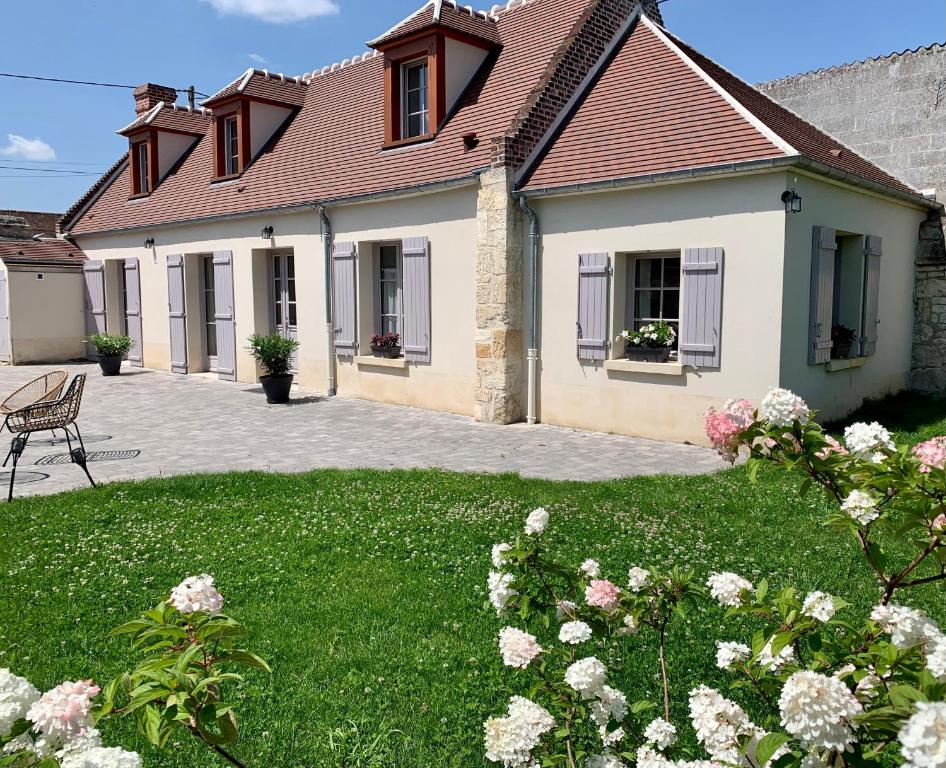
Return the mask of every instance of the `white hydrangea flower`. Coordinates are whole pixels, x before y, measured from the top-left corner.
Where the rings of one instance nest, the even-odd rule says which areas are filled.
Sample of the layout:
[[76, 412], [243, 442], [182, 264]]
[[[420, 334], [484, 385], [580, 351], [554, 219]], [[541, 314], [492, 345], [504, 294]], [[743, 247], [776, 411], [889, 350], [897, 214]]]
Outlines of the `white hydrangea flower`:
[[879, 605], [874, 608], [871, 614], [871, 619], [880, 625], [885, 632], [891, 635], [891, 642], [899, 648], [903, 649], [925, 644], [939, 638], [941, 634], [935, 623], [929, 619], [923, 611], [903, 606], [890, 604], [885, 606]]
[[830, 595], [820, 591], [813, 591], [807, 595], [803, 603], [802, 613], [820, 622], [827, 622], [831, 620], [836, 612], [836, 610], [833, 599]]
[[595, 559], [587, 559], [581, 564], [580, 569], [581, 573], [590, 578], [594, 579], [600, 577], [600, 565]]
[[689, 705], [691, 720], [698, 739], [707, 751], [713, 760], [736, 765], [741, 764], [740, 738], [754, 735], [757, 729], [739, 705], [725, 698], [717, 691], [702, 684], [690, 692]]
[[541, 535], [547, 528], [549, 521], [549, 513], [543, 508], [537, 508], [528, 515], [525, 526], [525, 533], [528, 535]]
[[600, 732], [603, 746], [606, 748], [610, 748], [620, 743], [625, 738], [626, 734], [623, 728], [619, 727], [609, 733], [605, 727], [601, 727]]
[[639, 631], [639, 622], [632, 614], [626, 614], [623, 619], [623, 627], [619, 628], [615, 633], [616, 636], [627, 636], [635, 634]]
[[613, 754], [605, 753], [605, 754], [588, 757], [585, 763], [585, 768], [626, 768], [626, 764], [621, 761], [620, 758]]
[[718, 668], [728, 670], [734, 668], [736, 664], [747, 661], [753, 655], [750, 647], [742, 643], [734, 642], [719, 641], [717, 644], [717, 664]]
[[659, 750], [663, 751], [669, 748], [675, 744], [677, 740], [677, 733], [676, 729], [672, 724], [661, 718], [656, 718], [647, 726], [644, 732], [644, 738], [646, 743], [654, 746]]
[[674, 768], [674, 763], [662, 754], [651, 747], [645, 745], [638, 749], [636, 755], [636, 762], [637, 768]]
[[635, 566], [629, 570], [629, 588], [632, 592], [637, 593], [647, 585], [650, 577], [650, 572], [646, 569]]
[[568, 600], [561, 600], [556, 606], [556, 615], [559, 622], [570, 620], [577, 615], [578, 606], [575, 602]]
[[927, 646], [927, 655], [926, 659], [927, 669], [937, 678], [942, 681], [946, 681], [946, 636], [941, 635], [930, 641]]
[[905, 761], [904, 768], [943, 768], [946, 764], [946, 702], [917, 702], [916, 711], [904, 725], [898, 735], [902, 754]]
[[628, 714], [628, 703], [626, 697], [622, 692], [607, 685], [602, 685], [597, 694], [597, 699], [591, 704], [591, 716], [601, 728], [606, 728], [610, 721], [622, 722]]
[[842, 681], [804, 669], [792, 675], [784, 685], [779, 700], [782, 725], [788, 732], [806, 745], [842, 751], [855, 741], [850, 721], [863, 710], [862, 705]]
[[79, 751], [70, 751], [60, 762], [61, 768], [141, 768], [142, 762], [138, 754], [118, 748], [107, 748], [98, 746]]
[[571, 621], [562, 625], [559, 634], [559, 641], [566, 644], [577, 645], [592, 639], [592, 629], [588, 624], [582, 621]]
[[888, 430], [876, 422], [869, 424], [859, 422], [846, 427], [844, 435], [844, 444], [851, 453], [861, 457], [870, 457], [877, 462], [873, 454], [885, 450], [893, 451], [895, 447]]
[[171, 591], [170, 604], [182, 614], [204, 613], [217, 614], [221, 611], [224, 601], [222, 595], [216, 590], [214, 578], [209, 575], [205, 575], [189, 577]]
[[572, 663], [565, 672], [564, 678], [566, 683], [586, 699], [592, 699], [598, 694], [604, 684], [607, 669], [601, 661], [594, 657], [589, 657]]
[[497, 615], [502, 616], [510, 599], [520, 593], [512, 588], [513, 578], [513, 574], [490, 571], [488, 578], [488, 583], [489, 599], [497, 613]]
[[17, 721], [23, 719], [30, 708], [40, 697], [40, 692], [26, 679], [12, 674], [8, 668], [0, 669], [0, 737], [8, 736]]
[[26, 719], [47, 739], [50, 747], [55, 748], [85, 736], [92, 728], [91, 708], [93, 699], [101, 690], [90, 681], [65, 682], [45, 693], [32, 704], [26, 715]]
[[536, 637], [513, 627], [504, 627], [499, 634], [499, 647], [505, 665], [516, 668], [525, 669], [543, 651]]
[[507, 543], [498, 543], [493, 546], [491, 552], [491, 560], [494, 568], [498, 570], [502, 568], [503, 560], [506, 553], [507, 552], [512, 549], [511, 545]]
[[803, 424], [807, 423], [809, 416], [809, 409], [806, 403], [800, 397], [785, 389], [775, 388], [768, 393], [762, 401], [759, 411], [760, 417], [771, 425], [778, 427], [790, 427], [796, 420]]
[[858, 490], [853, 490], [841, 504], [841, 508], [844, 513], [859, 524], [863, 526], [871, 523], [879, 517], [876, 500], [868, 493]]
[[801, 768], [827, 768], [827, 765], [821, 756], [816, 752], [811, 752], [802, 759], [801, 764]]
[[874, 700], [878, 696], [880, 687], [882, 684], [882, 680], [878, 675], [871, 673], [862, 678], [855, 686], [855, 694], [859, 700], [869, 702]]
[[794, 648], [790, 645], [784, 646], [779, 652], [777, 656], [773, 656], [772, 651], [773, 638], [768, 641], [760, 652], [757, 660], [760, 667], [768, 672], [778, 672], [787, 664], [791, 663], [795, 658]]
[[738, 607], [742, 605], [741, 592], [746, 591], [752, 591], [754, 588], [751, 582], [732, 572], [713, 572], [708, 579], [707, 584], [711, 591], [711, 596], [715, 599], [724, 607]]
[[490, 761], [501, 763], [508, 768], [525, 768], [531, 764], [531, 752], [540, 742], [542, 736], [553, 728], [555, 723], [549, 712], [539, 705], [522, 697], [514, 696], [510, 701], [507, 717], [491, 718], [484, 723], [486, 756]]

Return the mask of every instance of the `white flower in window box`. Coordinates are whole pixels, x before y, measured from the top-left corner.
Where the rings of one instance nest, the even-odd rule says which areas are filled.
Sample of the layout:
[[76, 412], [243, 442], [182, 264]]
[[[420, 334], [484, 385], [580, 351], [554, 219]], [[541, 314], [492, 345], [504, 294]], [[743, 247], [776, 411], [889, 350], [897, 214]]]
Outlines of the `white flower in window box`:
[[625, 345], [625, 355], [628, 360], [643, 362], [664, 363], [668, 361], [672, 350], [676, 344], [677, 334], [674, 328], [668, 323], [664, 321], [658, 321], [641, 327], [638, 331], [625, 330], [619, 335], [617, 341], [623, 341]]

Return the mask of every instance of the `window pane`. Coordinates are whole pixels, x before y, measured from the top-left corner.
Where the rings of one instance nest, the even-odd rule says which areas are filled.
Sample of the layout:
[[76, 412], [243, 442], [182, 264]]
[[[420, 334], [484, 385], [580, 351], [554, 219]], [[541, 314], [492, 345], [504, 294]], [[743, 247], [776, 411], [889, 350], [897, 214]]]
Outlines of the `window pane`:
[[288, 296], [289, 302], [296, 302], [296, 283], [295, 279], [291, 278], [287, 282]]
[[290, 255], [286, 257], [287, 272], [287, 276], [291, 279], [295, 277], [294, 260], [294, 255]]
[[421, 115], [412, 115], [408, 117], [408, 136], [411, 137], [422, 136], [425, 132], [422, 117]]
[[663, 301], [663, 314], [662, 319], [669, 320], [679, 320], [679, 308], [680, 294], [678, 290], [669, 290], [664, 292]]
[[382, 269], [397, 269], [397, 250], [396, 246], [383, 246], [380, 250], [380, 262]]
[[418, 91], [409, 91], [408, 93], [407, 106], [409, 114], [415, 114], [421, 112], [423, 108], [422, 92]]
[[277, 300], [275, 304], [275, 323], [278, 327], [283, 325], [283, 316], [282, 301]]
[[637, 288], [653, 288], [660, 287], [661, 283], [661, 261], [657, 259], [638, 259], [636, 262], [637, 267], [635, 284]]
[[381, 334], [392, 333], [397, 333], [397, 328], [396, 319], [393, 317], [382, 317], [381, 324]]
[[426, 87], [427, 81], [427, 64], [422, 64], [408, 67], [407, 85], [409, 90], [418, 89], [422, 87]]
[[661, 292], [658, 290], [642, 290], [636, 291], [635, 304], [635, 318], [640, 319], [656, 319], [660, 318], [660, 304]]
[[395, 281], [383, 281], [381, 285], [381, 313], [385, 315], [394, 315], [398, 313], [397, 300], [397, 285]]
[[289, 325], [293, 327], [297, 326], [297, 306], [295, 302], [288, 304], [289, 318]]
[[666, 287], [679, 287], [681, 276], [681, 259], [679, 257], [664, 259], [663, 262], [664, 271], [663, 284]]

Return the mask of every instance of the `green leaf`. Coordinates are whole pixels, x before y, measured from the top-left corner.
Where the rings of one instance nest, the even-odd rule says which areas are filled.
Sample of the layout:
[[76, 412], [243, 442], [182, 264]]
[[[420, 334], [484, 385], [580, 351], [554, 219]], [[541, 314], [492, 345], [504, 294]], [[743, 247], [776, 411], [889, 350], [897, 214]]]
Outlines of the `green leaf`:
[[767, 764], [775, 753], [790, 740], [786, 734], [770, 733], [763, 737], [758, 743], [755, 750], [755, 764], [763, 766]]
[[271, 667], [262, 659], [256, 655], [246, 650], [235, 650], [219, 655], [218, 660], [222, 662], [227, 661], [237, 663], [247, 666], [257, 668], [270, 673], [272, 672]]
[[126, 634], [131, 634], [140, 632], [153, 626], [153, 622], [138, 619], [133, 621], [128, 622], [114, 629], [109, 633], [108, 637], [114, 637]]
[[926, 697], [921, 691], [911, 686], [899, 684], [890, 687], [889, 692], [889, 700], [894, 706], [901, 707], [911, 707], [916, 702], [925, 701]]

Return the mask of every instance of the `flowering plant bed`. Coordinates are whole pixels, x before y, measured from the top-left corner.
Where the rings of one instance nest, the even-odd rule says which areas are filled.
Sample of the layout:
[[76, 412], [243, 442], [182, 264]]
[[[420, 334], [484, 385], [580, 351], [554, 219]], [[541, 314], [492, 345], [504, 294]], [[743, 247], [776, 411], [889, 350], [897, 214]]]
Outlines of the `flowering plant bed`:
[[388, 333], [384, 334], [374, 334], [371, 338], [371, 350], [375, 357], [393, 359], [400, 357], [401, 353], [400, 336], [395, 333]]

